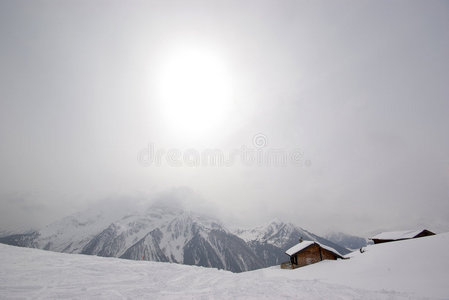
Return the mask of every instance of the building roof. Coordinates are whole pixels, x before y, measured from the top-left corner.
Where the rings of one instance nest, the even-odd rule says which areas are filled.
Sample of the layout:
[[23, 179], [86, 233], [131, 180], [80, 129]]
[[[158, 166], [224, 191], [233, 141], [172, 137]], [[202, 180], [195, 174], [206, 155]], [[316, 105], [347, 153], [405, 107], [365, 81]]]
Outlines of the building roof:
[[343, 256], [336, 250], [330, 247], [314, 241], [303, 241], [299, 243], [288, 249], [285, 253], [290, 256], [291, 256], [301, 251], [314, 244], [316, 244], [322, 248], [327, 250], [337, 255], [338, 257], [343, 258]]
[[371, 240], [375, 239], [380, 240], [393, 240], [410, 239], [415, 237], [424, 231], [425, 231], [425, 229], [421, 229], [419, 230], [415, 230], [399, 231], [387, 232], [383, 232], [369, 239], [371, 239]]

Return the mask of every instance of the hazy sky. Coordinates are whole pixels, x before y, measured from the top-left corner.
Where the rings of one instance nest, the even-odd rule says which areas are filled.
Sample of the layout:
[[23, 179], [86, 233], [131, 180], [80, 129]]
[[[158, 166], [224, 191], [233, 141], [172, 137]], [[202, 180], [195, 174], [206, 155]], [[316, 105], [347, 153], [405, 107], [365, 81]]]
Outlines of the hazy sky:
[[[317, 233], [333, 230], [365, 235], [377, 230], [404, 229], [422, 226], [439, 231], [449, 231], [449, 1], [16, 1], [2, 0], [0, 8], [0, 230], [40, 226], [104, 199], [148, 199], [175, 188], [177, 197], [198, 198], [185, 203], [188, 208], [206, 208], [233, 226], [251, 226], [276, 218], [287, 220]], [[242, 151], [256, 156], [279, 151], [287, 155], [290, 161], [279, 165], [243, 158]], [[214, 148], [227, 158], [236, 153], [235, 159], [218, 166], [207, 166], [197, 159]], [[150, 160], [153, 150], [161, 154], [160, 164]]]

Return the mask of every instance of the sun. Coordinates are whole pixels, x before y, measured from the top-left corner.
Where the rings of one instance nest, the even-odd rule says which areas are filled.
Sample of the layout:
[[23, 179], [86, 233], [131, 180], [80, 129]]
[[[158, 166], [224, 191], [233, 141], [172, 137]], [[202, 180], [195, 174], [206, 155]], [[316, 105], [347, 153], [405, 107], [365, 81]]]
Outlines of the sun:
[[197, 47], [182, 47], [168, 55], [159, 75], [158, 92], [162, 117], [166, 127], [176, 135], [187, 137], [202, 138], [219, 130], [221, 126], [225, 126], [225, 118], [229, 112], [232, 94], [232, 84], [229, 69], [223, 58], [211, 51]]

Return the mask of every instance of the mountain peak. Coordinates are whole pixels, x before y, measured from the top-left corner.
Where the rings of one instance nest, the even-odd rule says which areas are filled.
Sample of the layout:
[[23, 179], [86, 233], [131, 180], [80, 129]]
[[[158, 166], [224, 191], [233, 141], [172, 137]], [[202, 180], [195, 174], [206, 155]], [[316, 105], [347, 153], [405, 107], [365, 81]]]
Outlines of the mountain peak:
[[278, 218], [276, 217], [274, 218], [270, 221], [269, 221], [268, 225], [281, 225], [286, 223], [284, 222]]

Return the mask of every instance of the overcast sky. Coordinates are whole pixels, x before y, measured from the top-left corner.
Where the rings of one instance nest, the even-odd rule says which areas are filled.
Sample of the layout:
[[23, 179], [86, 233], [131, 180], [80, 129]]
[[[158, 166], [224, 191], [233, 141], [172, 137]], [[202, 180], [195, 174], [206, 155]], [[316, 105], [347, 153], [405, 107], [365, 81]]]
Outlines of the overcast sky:
[[[436, 231], [449, 231], [449, 1], [31, 1], [0, 1], [0, 231], [41, 226], [105, 199], [149, 199], [168, 191], [186, 199], [185, 204], [189, 209], [197, 208], [212, 212], [233, 226], [253, 226], [277, 217], [318, 233], [335, 230], [364, 235], [380, 230], [408, 229], [423, 226]], [[242, 151], [264, 155], [277, 150], [289, 156], [287, 163], [267, 163], [243, 158]], [[197, 157], [211, 149], [219, 150], [226, 158], [237, 152], [236, 158], [218, 166], [206, 166]], [[159, 163], [151, 160], [152, 152], [164, 153]], [[207, 95], [207, 101], [196, 102], [196, 95]]]

